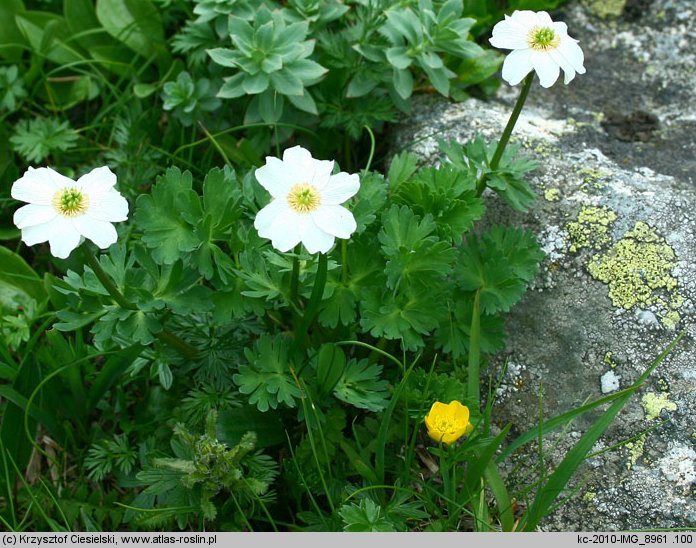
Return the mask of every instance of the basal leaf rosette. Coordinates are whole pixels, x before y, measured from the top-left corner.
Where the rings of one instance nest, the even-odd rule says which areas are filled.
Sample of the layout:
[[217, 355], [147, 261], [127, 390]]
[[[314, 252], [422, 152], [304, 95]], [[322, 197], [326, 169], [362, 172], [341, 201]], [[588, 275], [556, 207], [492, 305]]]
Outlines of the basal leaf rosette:
[[267, 122], [279, 118], [279, 96], [285, 96], [297, 109], [317, 115], [315, 102], [306, 88], [318, 82], [328, 70], [310, 59], [315, 47], [315, 40], [306, 40], [309, 29], [308, 23], [304, 21], [287, 24], [281, 10], [271, 12], [262, 6], [252, 24], [232, 14], [229, 19], [229, 33], [234, 48], [216, 48], [208, 50], [208, 54], [215, 63], [224, 67], [234, 68], [238, 71], [226, 80], [217, 96], [228, 99], [249, 95], [259, 96], [258, 113]]
[[353, 214], [341, 204], [356, 194], [360, 186], [359, 175], [342, 172], [332, 175], [334, 161], [315, 160], [306, 149], [296, 146], [284, 151], [282, 160], [274, 157], [267, 157], [265, 165], [255, 171], [257, 180], [272, 196], [271, 202], [257, 213], [254, 225], [261, 237], [271, 239], [273, 247], [282, 252], [289, 251], [301, 242], [309, 253], [327, 253], [337, 238], [348, 239], [357, 227]]
[[494, 47], [512, 50], [505, 59], [501, 76], [511, 85], [518, 85], [533, 69], [537, 74], [543, 87], [548, 88], [556, 82], [562, 69], [564, 73], [564, 83], [568, 84], [576, 75], [585, 73], [583, 52], [577, 41], [568, 35], [566, 23], [554, 22], [546, 11], [535, 12], [527, 10], [517, 10], [494, 26], [490, 42]]
[[128, 202], [114, 187], [118, 179], [107, 166], [94, 169], [75, 181], [47, 167], [30, 168], [12, 185], [11, 196], [15, 199], [27, 203], [14, 213], [14, 224], [22, 231], [22, 240], [29, 246], [48, 241], [51, 252], [55, 257], [65, 259], [86, 238], [92, 241], [101, 249], [106, 249], [117, 241], [117, 233], [112, 223], [128, 220]]
[[458, 400], [454, 400], [447, 404], [437, 401], [433, 404], [429, 412], [424, 419], [428, 434], [434, 441], [443, 443], [448, 445], [453, 443], [466, 434], [473, 430], [473, 426], [469, 421], [470, 413], [468, 407], [463, 405]]

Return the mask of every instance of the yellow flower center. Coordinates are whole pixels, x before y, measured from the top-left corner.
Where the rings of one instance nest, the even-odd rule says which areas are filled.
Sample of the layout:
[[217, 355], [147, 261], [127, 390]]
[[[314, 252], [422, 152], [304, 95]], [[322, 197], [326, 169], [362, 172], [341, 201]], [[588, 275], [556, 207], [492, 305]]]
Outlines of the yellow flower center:
[[307, 183], [298, 183], [291, 188], [287, 198], [289, 206], [297, 213], [305, 214], [317, 209], [320, 204], [320, 195], [315, 187]]
[[541, 51], [546, 51], [554, 49], [558, 47], [560, 43], [560, 37], [554, 30], [548, 27], [538, 27], [538, 26], [531, 29], [528, 35], [528, 43], [530, 48]]
[[449, 417], [439, 417], [433, 426], [438, 431], [444, 434], [453, 434], [464, 427], [465, 425], [460, 421], [452, 419]]
[[89, 203], [88, 197], [76, 188], [66, 188], [55, 193], [53, 197], [52, 203], [57, 212], [66, 217], [74, 217], [84, 214], [87, 210]]

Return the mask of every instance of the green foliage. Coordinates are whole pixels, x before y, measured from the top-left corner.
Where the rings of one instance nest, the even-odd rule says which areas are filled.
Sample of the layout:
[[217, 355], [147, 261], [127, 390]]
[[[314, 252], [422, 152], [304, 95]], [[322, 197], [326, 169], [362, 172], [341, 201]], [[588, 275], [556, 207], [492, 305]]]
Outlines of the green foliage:
[[67, 151], [74, 147], [78, 139], [78, 134], [70, 125], [68, 121], [62, 121], [52, 118], [39, 118], [30, 120], [23, 119], [16, 126], [13, 134], [10, 138], [13, 148], [17, 152], [28, 162], [33, 164], [40, 163], [51, 156], [61, 152]]
[[314, 42], [306, 40], [309, 27], [308, 22], [296, 22], [288, 25], [282, 12], [261, 8], [255, 15], [253, 26], [240, 17], [231, 16], [229, 20], [229, 34], [235, 49], [215, 48], [208, 52], [213, 61], [221, 66], [237, 69], [237, 73], [227, 79], [218, 93], [219, 97], [231, 99], [246, 95], [257, 96], [250, 104], [247, 114], [249, 120], [261, 119], [269, 123], [281, 119], [283, 108], [282, 97], [286, 97], [296, 108], [317, 115], [316, 105], [311, 95], [305, 88], [317, 83], [326, 73], [327, 69], [309, 58], [314, 50]]
[[164, 32], [160, 13], [150, 0], [96, 0], [96, 16], [106, 32], [135, 52], [146, 58], [150, 58], [154, 55], [164, 55], [165, 51]]
[[5, 110], [11, 113], [17, 110], [22, 99], [26, 97], [23, 80], [19, 75], [19, 71], [17, 65], [12, 65], [8, 67], [0, 67], [0, 111]]
[[394, 89], [402, 99], [408, 99], [413, 92], [414, 82], [409, 68], [414, 64], [423, 70], [436, 90], [444, 96], [449, 96], [450, 80], [457, 75], [445, 66], [441, 54], [446, 53], [463, 57], [478, 55], [481, 50], [479, 46], [468, 40], [469, 31], [474, 23], [474, 19], [462, 17], [463, 7], [461, 1], [450, 1], [443, 3], [436, 12], [430, 0], [419, 2], [417, 14], [410, 8], [393, 8], [386, 12], [386, 21], [379, 31], [388, 41], [390, 45], [386, 50], [386, 57], [393, 68], [392, 82]]
[[478, 137], [462, 147], [455, 142], [440, 143], [441, 150], [445, 153], [447, 159], [460, 169], [469, 171], [470, 177], [477, 179], [481, 176], [485, 176], [487, 185], [495, 191], [507, 202], [509, 206], [518, 211], [527, 211], [537, 197], [524, 180], [525, 175], [537, 167], [535, 162], [519, 154], [519, 147], [512, 145], [506, 148], [498, 166], [494, 171], [490, 167], [490, 163], [497, 145], [496, 141], [486, 144], [482, 137]]
[[266, 411], [270, 408], [275, 409], [282, 403], [289, 407], [295, 407], [297, 398], [301, 396], [300, 390], [291, 374], [293, 366], [288, 359], [289, 348], [287, 342], [281, 337], [263, 337], [258, 340], [253, 350], [245, 349], [245, 354], [248, 364], [239, 366], [239, 373], [233, 376], [233, 380], [239, 387], [239, 391], [243, 394], [249, 395], [249, 403], [256, 406], [261, 411]]
[[102, 440], [92, 445], [84, 462], [86, 467], [89, 469], [88, 477], [94, 481], [100, 481], [117, 469], [121, 473], [127, 475], [133, 470], [137, 457], [136, 451], [130, 447], [127, 439], [125, 435], [117, 435], [110, 439]]
[[154, 260], [159, 264], [170, 265], [182, 256], [186, 264], [196, 268], [208, 280], [217, 275], [223, 279], [231, 272], [232, 264], [229, 257], [224, 254], [218, 243], [227, 239], [231, 230], [241, 214], [239, 203], [242, 199], [242, 193], [235, 173], [228, 169], [212, 169], [203, 181], [203, 196], [199, 195], [193, 188], [193, 179], [190, 172], [182, 172], [176, 168], [170, 168], [164, 176], [158, 178], [151, 195], [142, 195], [138, 198], [135, 220], [143, 226], [143, 242], [151, 249]]
[[512, 305], [520, 299], [527, 285], [538, 272], [538, 263], [544, 257], [533, 234], [528, 231], [495, 224], [480, 237], [470, 236], [460, 251], [459, 267], [456, 272], [456, 278], [462, 289], [469, 291], [481, 290], [481, 310], [486, 314], [494, 314], [500, 311], [508, 311]]
[[370, 499], [366, 498], [360, 500], [359, 504], [353, 503], [342, 506], [339, 512], [344, 523], [344, 530], [348, 532], [395, 532], [396, 530], [391, 522], [384, 516], [381, 508]]
[[381, 380], [382, 366], [377, 364], [370, 364], [368, 360], [352, 360], [348, 362], [340, 378], [334, 388], [334, 395], [340, 400], [359, 408], [375, 412], [381, 411], [386, 408], [388, 395], [387, 380]]
[[383, 215], [382, 222], [383, 227], [378, 236], [383, 252], [388, 259], [385, 270], [388, 288], [397, 288], [403, 280], [413, 286], [419, 285], [428, 286], [432, 281], [445, 276], [449, 273], [454, 256], [454, 249], [446, 242], [440, 241], [435, 234], [436, 225], [431, 214], [425, 215], [422, 220], [406, 206], [398, 207], [394, 205]]
[[208, 112], [216, 110], [220, 104], [219, 99], [215, 98], [215, 92], [211, 87], [210, 81], [204, 78], [194, 82], [188, 72], [182, 71], [174, 82], [168, 82], [164, 85], [162, 97], [164, 102], [163, 107], [165, 111], [173, 111], [174, 115], [185, 127], [189, 127], [202, 112]]

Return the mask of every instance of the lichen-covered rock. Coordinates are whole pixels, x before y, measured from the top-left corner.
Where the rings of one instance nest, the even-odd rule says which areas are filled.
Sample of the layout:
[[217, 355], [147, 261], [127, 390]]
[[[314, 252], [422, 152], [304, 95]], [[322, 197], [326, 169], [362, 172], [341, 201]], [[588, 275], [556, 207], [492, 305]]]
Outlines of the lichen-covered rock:
[[[489, 222], [509, 222], [534, 229], [546, 254], [540, 277], [508, 317], [508, 348], [492, 360], [491, 368], [498, 372], [507, 363], [507, 373], [497, 392], [496, 416], [500, 423], [513, 422], [512, 437], [537, 423], [540, 393], [546, 419], [631, 385], [680, 331], [687, 332], [681, 342], [626, 405], [571, 483], [572, 499], [543, 522], [545, 530], [616, 530], [644, 528], [693, 527], [696, 522], [696, 203], [695, 165], [696, 106], [693, 83], [695, 41], [682, 17], [695, 11], [688, 2], [654, 1], [638, 21], [600, 19], [586, 13], [586, 4], [569, 6], [564, 17], [572, 35], [579, 37], [587, 55], [587, 73], [566, 87], [559, 83], [548, 91], [536, 85], [512, 137], [541, 164], [530, 179], [540, 199], [528, 214], [513, 213], [493, 194], [487, 192]], [[430, 97], [419, 100], [411, 118], [395, 133], [393, 150], [412, 149], [426, 162], [435, 162], [438, 138], [468, 140], [476, 133], [498, 139], [519, 90], [503, 89], [495, 102], [472, 100], [455, 105]], [[629, 114], [637, 107], [636, 90], [626, 89], [632, 81], [639, 85], [642, 108], [657, 117], [659, 128], [641, 141], [627, 141], [602, 122], [610, 111]], [[547, 436], [544, 449], [546, 467], [555, 466], [598, 416], [596, 412], [575, 420], [566, 430]], [[512, 465], [526, 462], [525, 471], [536, 466], [538, 448], [529, 446], [509, 464], [511, 474], [520, 474]], [[676, 49], [665, 53], [663, 43], [650, 43], [647, 37], [672, 40]], [[651, 13], [674, 25], [655, 26]], [[665, 54], [675, 75], [662, 72]], [[669, 98], [660, 97], [666, 81], [672, 85]]]

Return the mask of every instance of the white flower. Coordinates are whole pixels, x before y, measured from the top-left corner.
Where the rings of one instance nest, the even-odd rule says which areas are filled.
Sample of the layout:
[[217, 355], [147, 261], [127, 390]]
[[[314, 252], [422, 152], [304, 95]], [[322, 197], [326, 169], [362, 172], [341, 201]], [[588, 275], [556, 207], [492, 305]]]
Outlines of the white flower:
[[272, 196], [272, 201], [257, 214], [254, 225], [261, 237], [271, 239], [273, 246], [281, 252], [287, 252], [301, 242], [310, 253], [326, 253], [334, 243], [335, 238], [347, 239], [357, 228], [352, 212], [340, 205], [358, 192], [360, 184], [359, 175], [342, 172], [331, 175], [335, 162], [315, 160], [307, 150], [299, 146], [284, 150], [283, 160], [273, 157], [266, 157], [266, 164], [255, 171], [256, 179]]
[[553, 85], [559, 77], [561, 68], [564, 72], [564, 81], [566, 85], [574, 78], [576, 73], [585, 74], [583, 52], [576, 40], [567, 35], [567, 25], [562, 22], [553, 22], [547, 12], [536, 12], [525, 10], [517, 10], [494, 26], [490, 42], [494, 47], [512, 50], [505, 59], [501, 76], [511, 85], [518, 85], [530, 71], [535, 70], [543, 87], [547, 88]]
[[25, 174], [12, 185], [11, 195], [14, 199], [28, 203], [14, 213], [14, 223], [22, 232], [22, 240], [28, 245], [49, 241], [51, 253], [57, 258], [66, 258], [87, 237], [103, 250], [117, 241], [117, 232], [111, 223], [126, 220], [128, 215], [128, 203], [114, 187], [117, 178], [108, 167], [97, 168], [74, 181], [47, 167], [35, 169], [30, 167]]

